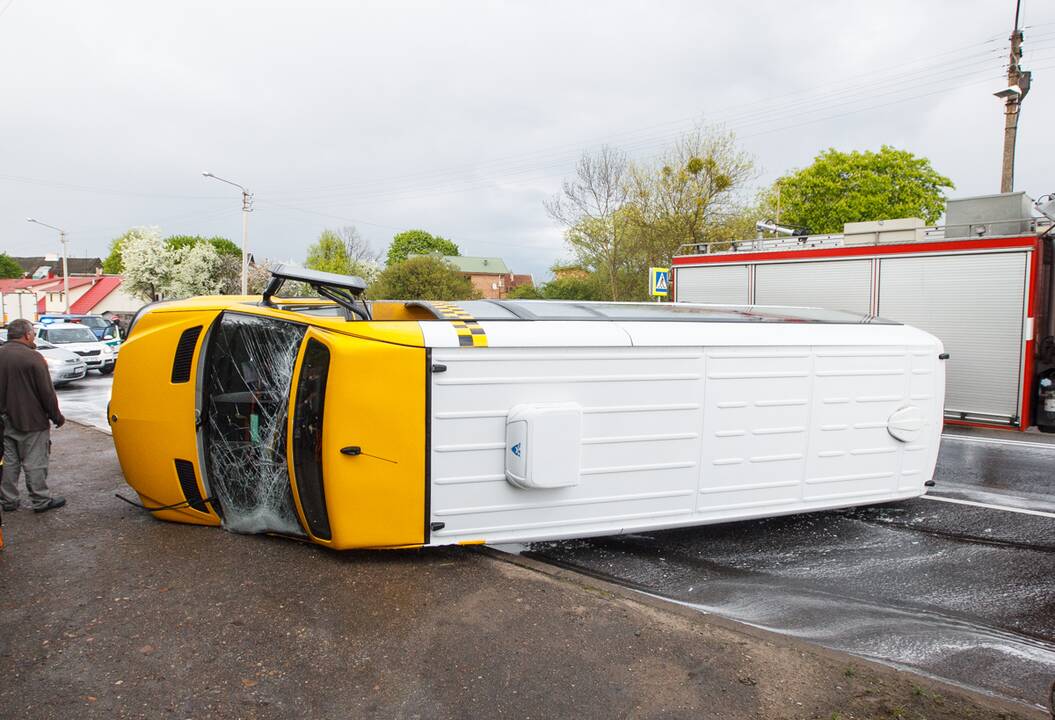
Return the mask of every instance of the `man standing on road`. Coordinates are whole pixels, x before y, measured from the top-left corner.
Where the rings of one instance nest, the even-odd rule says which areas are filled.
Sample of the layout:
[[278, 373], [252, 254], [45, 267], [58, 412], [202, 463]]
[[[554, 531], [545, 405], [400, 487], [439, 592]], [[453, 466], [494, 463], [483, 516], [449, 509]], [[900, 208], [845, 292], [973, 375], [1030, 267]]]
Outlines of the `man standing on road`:
[[7, 325], [8, 339], [0, 348], [0, 418], [3, 424], [4, 461], [0, 491], [0, 500], [4, 512], [17, 510], [19, 506], [18, 480], [20, 471], [24, 471], [26, 484], [34, 512], [43, 512], [66, 505], [65, 498], [51, 495], [46, 482], [50, 449], [50, 421], [60, 428], [64, 423], [46, 361], [35, 349], [35, 331], [31, 322], [19, 318]]

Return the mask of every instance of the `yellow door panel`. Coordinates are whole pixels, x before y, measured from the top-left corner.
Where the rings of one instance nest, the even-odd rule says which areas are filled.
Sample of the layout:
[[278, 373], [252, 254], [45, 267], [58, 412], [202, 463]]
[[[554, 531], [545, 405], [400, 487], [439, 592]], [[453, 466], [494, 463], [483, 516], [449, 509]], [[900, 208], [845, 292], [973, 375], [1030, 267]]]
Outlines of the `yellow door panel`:
[[307, 338], [315, 338], [328, 347], [331, 353], [327, 382], [322, 442], [323, 480], [333, 540], [323, 543], [335, 548], [404, 546], [424, 543], [426, 482], [425, 473], [425, 432], [426, 350], [374, 341], [311, 328]]
[[[215, 308], [182, 312], [148, 313], [138, 323], [132, 336], [122, 346], [115, 372], [110, 409], [113, 437], [126, 481], [133, 487], [147, 506], [154, 507], [176, 504], [185, 501], [174, 462], [179, 458], [193, 464], [200, 497], [205, 497], [198, 460], [195, 419], [196, 369], [206, 331], [219, 313]], [[183, 332], [201, 327], [194, 342], [185, 344], [193, 349], [185, 382], [173, 382], [173, 363]], [[154, 513], [161, 519], [217, 526], [220, 519], [211, 513], [185, 508]]]

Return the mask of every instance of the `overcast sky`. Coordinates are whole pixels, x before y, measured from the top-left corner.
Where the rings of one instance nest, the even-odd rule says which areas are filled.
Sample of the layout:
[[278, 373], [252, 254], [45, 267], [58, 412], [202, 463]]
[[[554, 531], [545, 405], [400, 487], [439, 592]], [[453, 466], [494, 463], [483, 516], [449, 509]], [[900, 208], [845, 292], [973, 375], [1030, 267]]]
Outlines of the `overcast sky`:
[[[133, 225], [157, 225], [167, 234], [223, 235], [240, 240], [240, 192], [200, 175], [206, 169], [247, 186], [257, 196], [250, 222], [250, 247], [260, 257], [300, 260], [322, 228], [353, 224], [380, 251], [398, 230], [419, 227], [455, 240], [465, 254], [502, 256], [515, 270], [543, 277], [554, 260], [566, 256], [560, 231], [542, 209], [583, 150], [608, 142], [644, 159], [699, 121], [724, 124], [757, 161], [757, 187], [811, 160], [821, 148], [874, 149], [885, 143], [926, 156], [958, 185], [954, 195], [998, 192], [1003, 120], [1002, 105], [991, 93], [1003, 87], [1014, 0], [842, 2], [360, 2], [300, 3], [218, 0], [203, 3], [106, 0], [0, 0], [0, 249], [14, 255], [40, 255], [59, 250], [55, 233], [25, 222], [27, 215], [69, 230], [71, 256], [104, 255], [111, 239]], [[1055, 191], [1055, 2], [1023, 0], [1024, 68], [1034, 70], [1034, 87], [1023, 106], [1015, 187], [1034, 196]]]

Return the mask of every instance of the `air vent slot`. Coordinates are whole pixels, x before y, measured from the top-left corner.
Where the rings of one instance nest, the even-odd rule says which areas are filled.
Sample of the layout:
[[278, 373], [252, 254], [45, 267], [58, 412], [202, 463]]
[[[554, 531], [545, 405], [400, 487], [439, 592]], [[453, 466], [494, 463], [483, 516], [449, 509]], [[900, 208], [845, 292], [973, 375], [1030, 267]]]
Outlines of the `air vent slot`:
[[180, 336], [173, 361], [171, 376], [171, 383], [184, 383], [189, 382], [194, 351], [199, 336], [202, 330], [202, 326], [196, 326], [185, 330]]
[[175, 459], [175, 465], [176, 473], [183, 493], [191, 508], [204, 513], [208, 512], [207, 507], [200, 493], [197, 482], [193, 464], [189, 461], [181, 459]]

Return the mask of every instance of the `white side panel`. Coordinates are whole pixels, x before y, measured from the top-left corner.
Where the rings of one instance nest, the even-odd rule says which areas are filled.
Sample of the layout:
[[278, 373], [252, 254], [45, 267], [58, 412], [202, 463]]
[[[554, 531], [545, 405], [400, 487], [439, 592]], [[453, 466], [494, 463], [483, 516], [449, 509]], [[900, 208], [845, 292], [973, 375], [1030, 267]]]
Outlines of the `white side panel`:
[[939, 337], [949, 353], [946, 411], [951, 417], [965, 412], [969, 417], [1009, 419], [1020, 415], [1021, 370], [1024, 320], [1026, 308], [1025, 281], [1027, 253], [1004, 253], [894, 258], [880, 260], [879, 313], [884, 317], [914, 325]]
[[810, 347], [753, 348], [740, 346], [707, 349], [707, 384], [700, 493], [697, 511], [700, 515], [715, 521], [739, 514], [787, 508], [801, 504], [810, 424], [810, 407], [813, 357]]
[[[820, 338], [823, 327], [813, 326], [818, 343], [624, 348], [495, 348], [435, 349], [432, 358], [449, 369], [432, 377], [431, 520], [445, 525], [432, 533], [432, 545], [466, 541], [509, 542], [609, 534], [655, 528], [685, 526], [880, 501], [922, 494], [935, 465], [939, 438], [943, 369], [937, 357], [942, 348], [932, 337], [907, 327], [838, 326], [844, 330], [870, 329], [903, 342], [840, 345]], [[578, 486], [552, 489], [518, 489], [505, 479], [506, 416], [514, 406], [527, 403], [575, 402], [583, 406], [581, 472]], [[896, 441], [885, 429], [891, 414], [908, 405], [919, 406], [926, 428], [912, 444]], [[692, 325], [666, 322], [667, 329], [688, 330]], [[748, 334], [753, 328], [738, 324], [736, 330]]]
[[865, 260], [800, 262], [757, 265], [756, 271], [755, 302], [760, 305], [797, 305], [855, 312], [866, 314], [870, 312], [871, 260]]
[[[941, 370], [937, 356], [941, 349], [932, 343], [924, 346], [888, 346], [883, 348], [852, 346], [784, 347], [765, 350], [741, 347], [708, 350], [703, 455], [698, 515], [707, 522], [874, 502], [923, 492], [923, 483], [932, 476], [941, 432]], [[917, 406], [924, 426], [917, 440], [910, 444], [898, 441], [887, 431], [888, 420], [900, 407]]]
[[[697, 488], [703, 381], [703, 355], [701, 349], [565, 348], [488, 348], [433, 350], [433, 361], [447, 366], [447, 372], [432, 375], [431, 522], [444, 522], [446, 527], [432, 533], [432, 545], [483, 539], [490, 541], [599, 534], [645, 523], [687, 522], [692, 516]], [[505, 433], [507, 413], [521, 403], [575, 402], [583, 406], [580, 484], [558, 489], [519, 489], [507, 482], [505, 475]]]
[[[853, 503], [885, 495], [897, 495], [930, 479], [936, 458], [941, 429], [939, 361], [935, 348], [890, 348], [884, 351], [867, 350], [851, 347], [818, 349], [814, 359], [814, 392], [811, 411], [817, 431], [811, 441], [803, 496], [805, 500]], [[906, 443], [895, 439], [887, 430], [888, 419], [898, 410], [911, 405], [922, 409], [923, 429], [917, 441]]]
[[697, 302], [715, 304], [746, 304], [750, 302], [748, 286], [748, 269], [746, 265], [720, 265], [722, 266], [675, 267], [675, 290], [678, 302]]

